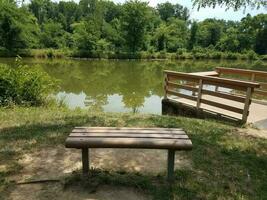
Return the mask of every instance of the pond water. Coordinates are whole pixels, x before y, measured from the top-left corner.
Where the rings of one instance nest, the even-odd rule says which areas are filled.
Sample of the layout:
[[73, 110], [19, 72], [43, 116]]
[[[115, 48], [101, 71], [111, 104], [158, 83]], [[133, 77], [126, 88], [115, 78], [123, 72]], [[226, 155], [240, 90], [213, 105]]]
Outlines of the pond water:
[[[262, 62], [232, 61], [205, 60], [200, 61], [192, 60], [175, 61], [165, 60], [157, 61], [117, 60], [84, 60], [62, 59], [35, 59], [25, 58], [21, 61], [26, 65], [34, 66], [38, 65], [53, 77], [59, 80], [60, 88], [56, 95], [57, 99], [61, 99], [71, 108], [84, 108], [92, 110], [108, 112], [132, 112], [161, 114], [161, 100], [164, 94], [163, 87], [163, 70], [167, 69], [176, 71], [187, 72], [207, 71], [219, 66], [224, 67], [246, 68], [260, 70], [267, 70], [267, 64]], [[0, 58], [0, 63], [12, 64], [16, 60], [13, 58]]]

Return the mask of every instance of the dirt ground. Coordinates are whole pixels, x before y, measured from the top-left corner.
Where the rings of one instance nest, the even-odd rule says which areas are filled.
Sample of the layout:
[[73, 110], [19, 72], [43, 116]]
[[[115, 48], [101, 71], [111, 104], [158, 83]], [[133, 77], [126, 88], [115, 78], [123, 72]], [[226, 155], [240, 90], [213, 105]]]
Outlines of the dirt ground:
[[[34, 200], [38, 199], [61, 200], [73, 199], [82, 200], [126, 200], [146, 200], [151, 199], [151, 197], [133, 188], [126, 187], [110, 186], [104, 185], [98, 188], [96, 192], [92, 194], [78, 188], [73, 188], [64, 190], [61, 183], [57, 182], [43, 183], [34, 184], [18, 185], [10, 192], [8, 199], [13, 200]], [[34, 153], [26, 154], [18, 161], [23, 167], [20, 173], [12, 177], [12, 181], [21, 182], [31, 180], [60, 179], [66, 176], [73, 171], [81, 168], [81, 151], [76, 149], [67, 149], [63, 146], [44, 148]], [[166, 171], [167, 159], [167, 151], [161, 150], [109, 149], [92, 149], [90, 152], [90, 167], [111, 170], [123, 170], [151, 174], [158, 174]], [[190, 161], [185, 157], [183, 153], [177, 152], [175, 164], [176, 168], [185, 167], [191, 167]]]

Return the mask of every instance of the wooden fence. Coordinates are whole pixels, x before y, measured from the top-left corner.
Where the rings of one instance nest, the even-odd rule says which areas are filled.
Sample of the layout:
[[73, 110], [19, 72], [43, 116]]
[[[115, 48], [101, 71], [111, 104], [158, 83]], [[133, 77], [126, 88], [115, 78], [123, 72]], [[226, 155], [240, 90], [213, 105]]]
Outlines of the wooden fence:
[[[249, 107], [251, 103], [251, 98], [255, 88], [261, 87], [258, 83], [215, 77], [212, 76], [200, 75], [196, 73], [190, 74], [171, 71], [164, 71], [165, 75], [165, 94], [164, 98], [170, 100], [174, 102], [178, 102], [187, 105], [194, 106], [198, 112], [200, 110], [205, 110], [210, 111], [214, 113], [226, 116], [240, 120], [244, 123], [246, 123], [249, 112]], [[220, 91], [216, 91], [216, 87], [225, 88], [224, 92]], [[231, 92], [234, 90], [240, 91], [237, 93], [239, 94]], [[238, 114], [233, 116], [231, 113]]]
[[259, 88], [254, 90], [254, 94], [267, 97], [267, 72], [261, 71], [251, 70], [239, 69], [233, 68], [229, 68], [217, 67], [215, 69], [218, 74], [219, 77], [226, 75], [236, 75], [239, 77], [243, 79], [246, 79], [253, 82], [259, 83], [260, 87]]

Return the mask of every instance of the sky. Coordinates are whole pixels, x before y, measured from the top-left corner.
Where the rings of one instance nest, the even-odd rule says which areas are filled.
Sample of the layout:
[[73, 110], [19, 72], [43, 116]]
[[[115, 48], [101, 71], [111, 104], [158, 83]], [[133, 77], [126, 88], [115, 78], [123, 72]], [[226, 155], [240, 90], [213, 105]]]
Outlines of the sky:
[[[190, 12], [191, 19], [195, 19], [196, 20], [201, 21], [207, 18], [212, 18], [230, 20], [239, 21], [249, 13], [253, 16], [262, 13], [267, 14], [267, 9], [263, 7], [257, 10], [258, 9], [246, 8], [245, 12], [243, 8], [242, 8], [238, 11], [233, 11], [233, 9], [230, 9], [226, 11], [226, 9], [227, 8], [218, 6], [215, 8], [201, 8], [198, 12], [197, 8], [193, 8], [192, 3], [190, 0], [167, 0], [170, 2], [174, 4], [178, 3], [189, 8]], [[159, 3], [163, 3], [167, 1], [165, 0], [153, 0], [149, 1], [146, 2], [149, 2], [149, 5], [154, 7]], [[114, 2], [121, 3], [125, 2], [125, 0], [113, 0]]]

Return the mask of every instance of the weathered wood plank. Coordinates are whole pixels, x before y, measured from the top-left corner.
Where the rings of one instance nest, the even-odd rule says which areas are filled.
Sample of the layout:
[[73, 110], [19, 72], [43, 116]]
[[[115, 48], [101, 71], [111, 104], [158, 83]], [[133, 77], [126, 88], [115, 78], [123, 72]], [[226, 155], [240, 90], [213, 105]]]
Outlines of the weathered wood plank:
[[92, 129], [92, 131], [89, 127], [88, 129], [75, 129], [71, 132], [74, 133], [96, 133], [94, 134], [101, 133], [110, 134], [114, 133], [129, 134], [133, 133], [138, 134], [171, 134], [169, 133], [178, 134], [185, 134], [185, 132], [181, 130], [174, 131], [170, 131], [162, 130], [163, 131], [155, 130], [122, 130], [115, 130], [102, 129], [104, 130], [98, 129]]
[[243, 114], [243, 109], [231, 106], [224, 104], [223, 104], [216, 102], [205, 99], [201, 99], [201, 102], [208, 105], [223, 109], [227, 110], [241, 114]]
[[163, 131], [180, 131], [184, 129], [180, 128], [160, 128], [146, 127], [142, 128], [136, 127], [75, 127], [74, 130], [78, 129], [95, 130], [143, 130], [160, 131], [158, 132]]
[[265, 95], [267, 96], [267, 91], [255, 89], [254, 92], [254, 94]]
[[233, 74], [245, 75], [249, 77], [251, 77], [251, 74], [256, 74], [253, 76], [267, 77], [267, 72], [254, 70], [240, 69], [232, 68], [216, 67], [215, 69], [218, 73], [222, 73]]
[[203, 89], [202, 92], [204, 94], [205, 94], [213, 96], [222, 98], [231, 100], [239, 102], [244, 103], [246, 98], [243, 96], [239, 96], [225, 93], [217, 92]]
[[186, 150], [191, 150], [192, 148], [192, 143], [190, 139], [168, 139], [136, 138], [113, 138], [115, 139], [107, 138], [95, 138], [73, 137], [68, 137], [66, 140], [65, 146], [68, 148], [122, 148], [134, 148], [155, 149], [165, 149]]
[[174, 88], [172, 87], [186, 90], [197, 92], [198, 90], [198, 88], [187, 85], [182, 85], [177, 83], [171, 82], [167, 82], [167, 85], [171, 87], [168, 88]]
[[198, 95], [197, 98], [197, 103], [196, 108], [199, 109], [200, 107], [202, 96], [203, 82], [201, 78], [199, 81]]
[[68, 136], [73, 137], [98, 137], [115, 138], [157, 138], [168, 139], [188, 139], [188, 137], [185, 133], [181, 134], [144, 134], [136, 133], [138, 134], [128, 133], [89, 133], [83, 132], [85, 133], [72, 133]]
[[177, 78], [182, 80], [187, 79], [185, 78], [192, 79], [198, 81], [201, 79], [206, 82], [207, 81], [209, 81], [211, 83], [216, 83], [225, 84], [229, 85], [242, 87], [246, 88], [249, 87], [258, 88], [260, 85], [257, 83], [252, 82], [248, 81], [235, 80], [231, 79], [223, 78], [208, 76], [195, 75], [193, 74], [179, 72], [171, 71], [166, 70], [165, 73], [171, 76], [177, 77]]
[[174, 95], [179, 97], [188, 99], [193, 101], [197, 101], [197, 97], [183, 94], [175, 91], [169, 90], [167, 90], [167, 94], [169, 94]]
[[219, 75], [217, 71], [208, 71], [204, 72], [197, 72], [189, 73], [194, 75], [209, 76], [215, 76], [215, 77], [219, 76]]
[[250, 104], [250, 101], [252, 93], [252, 88], [248, 88], [246, 94], [246, 100], [244, 106], [242, 117], [242, 121], [245, 123], [246, 123], [248, 115], [249, 108]]

